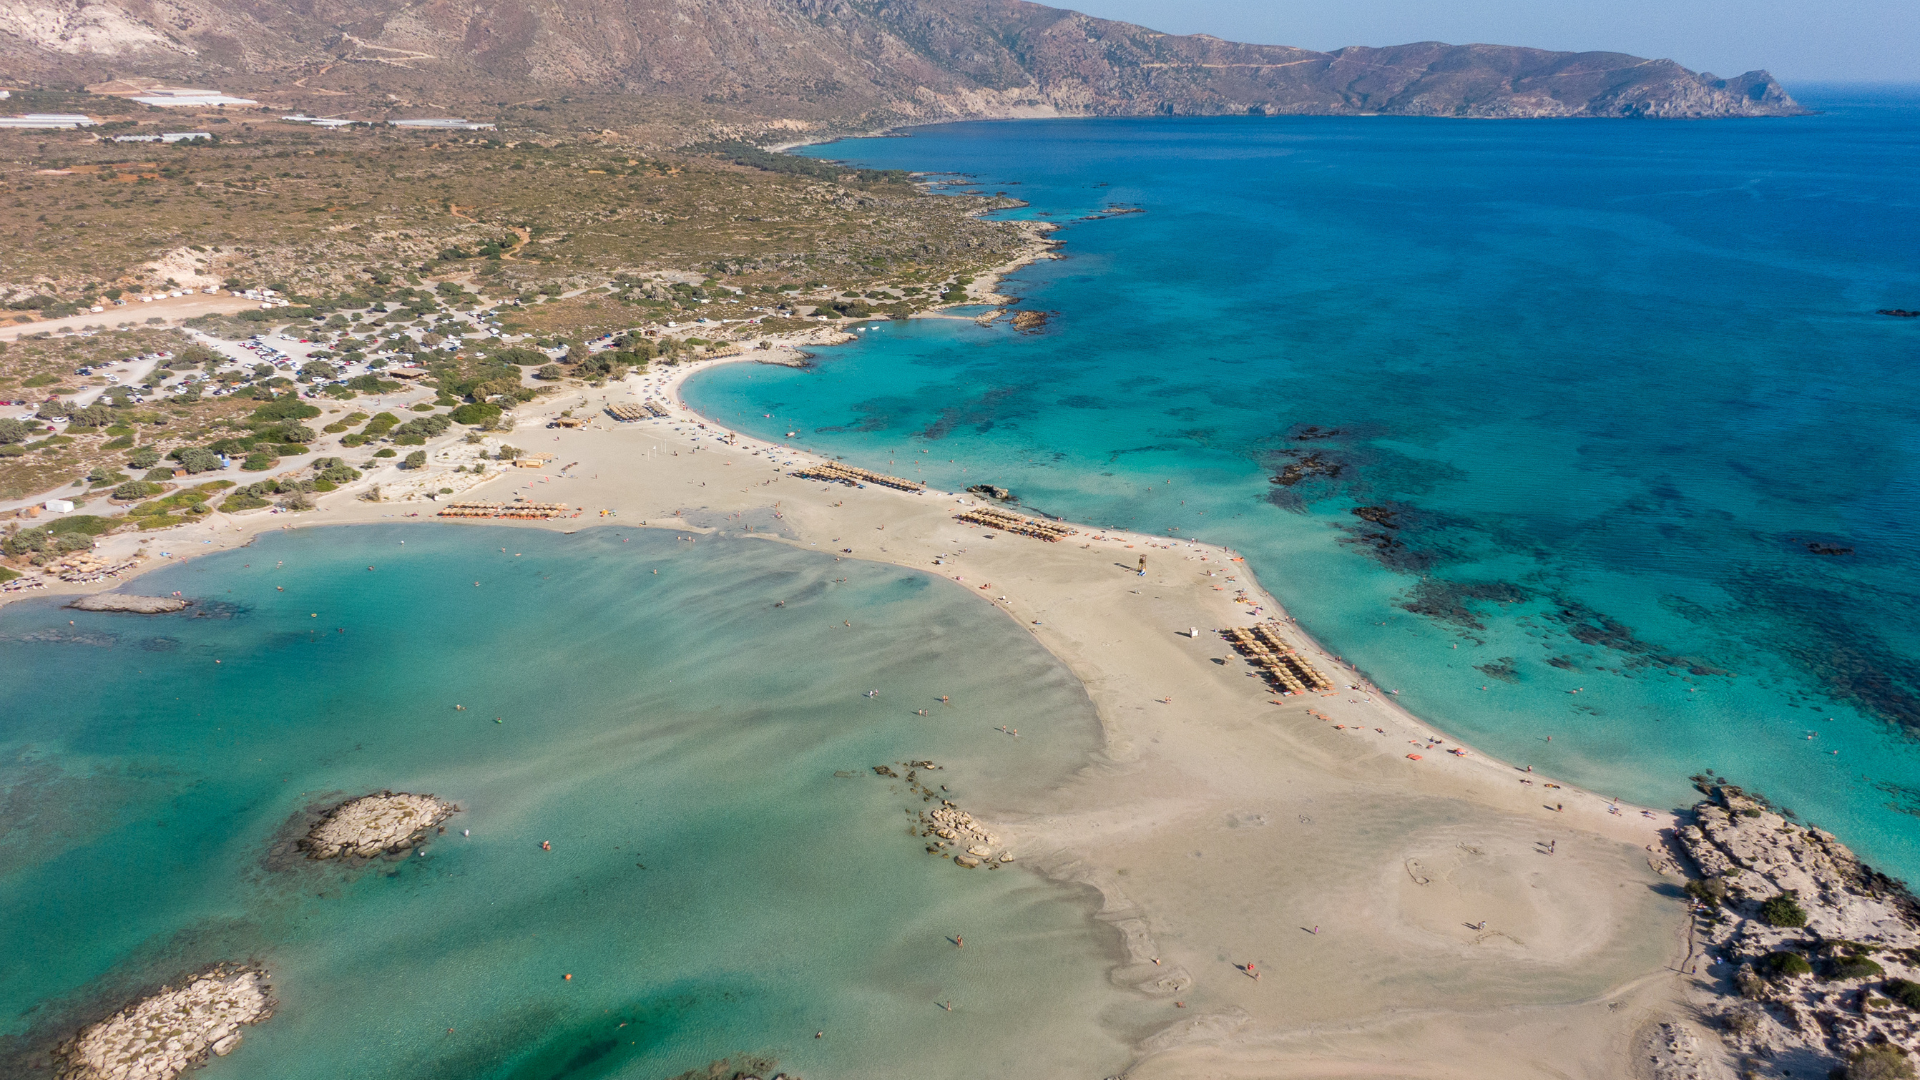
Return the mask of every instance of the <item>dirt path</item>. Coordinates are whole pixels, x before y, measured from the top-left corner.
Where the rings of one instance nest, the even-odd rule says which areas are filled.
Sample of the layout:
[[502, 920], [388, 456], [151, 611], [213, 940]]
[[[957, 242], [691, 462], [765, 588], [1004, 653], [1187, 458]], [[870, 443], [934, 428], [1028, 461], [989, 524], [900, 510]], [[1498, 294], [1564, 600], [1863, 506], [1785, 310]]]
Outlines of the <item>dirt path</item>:
[[170, 297], [147, 303], [132, 303], [97, 313], [90, 312], [68, 317], [0, 327], [0, 340], [15, 340], [25, 335], [83, 329], [90, 327], [109, 329], [140, 326], [148, 323], [173, 325], [201, 315], [216, 313], [233, 313], [257, 308], [260, 302], [230, 295], [215, 296], [196, 295], [174, 298]]

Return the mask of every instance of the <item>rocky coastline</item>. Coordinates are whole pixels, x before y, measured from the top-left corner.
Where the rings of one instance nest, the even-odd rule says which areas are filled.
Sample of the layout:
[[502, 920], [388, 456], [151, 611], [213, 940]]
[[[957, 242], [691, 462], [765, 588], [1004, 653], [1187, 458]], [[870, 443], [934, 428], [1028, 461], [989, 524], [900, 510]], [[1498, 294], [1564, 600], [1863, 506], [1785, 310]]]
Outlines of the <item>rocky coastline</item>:
[[327, 812], [297, 844], [312, 860], [345, 857], [367, 858], [404, 851], [421, 843], [430, 833], [445, 831], [443, 823], [460, 808], [430, 795], [385, 791], [342, 802]]
[[160, 991], [87, 1028], [55, 1050], [56, 1080], [169, 1080], [213, 1057], [229, 1054], [242, 1040], [241, 1027], [267, 1020], [274, 1006], [266, 970], [238, 965], [222, 965], [197, 975], [180, 988], [162, 987]]
[[1913, 1077], [1909, 1057], [1920, 1045], [1920, 904], [1902, 883], [1870, 868], [1827, 832], [1794, 822], [1761, 799], [1704, 777], [1695, 780], [1708, 796], [1674, 837], [1697, 871], [1685, 886], [1694, 908], [1692, 948], [1682, 971], [1694, 977], [1702, 1013], [1715, 1023], [1741, 1077]]

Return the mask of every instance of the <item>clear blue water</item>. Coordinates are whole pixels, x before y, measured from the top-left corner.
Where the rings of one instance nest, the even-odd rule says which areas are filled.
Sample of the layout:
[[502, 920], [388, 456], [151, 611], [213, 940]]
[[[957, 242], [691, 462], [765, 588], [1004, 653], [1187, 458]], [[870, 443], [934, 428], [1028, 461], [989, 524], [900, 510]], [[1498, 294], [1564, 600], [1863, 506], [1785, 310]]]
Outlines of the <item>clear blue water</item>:
[[[1711, 768], [1834, 831], [1888, 871], [1920, 881], [1920, 408], [1920, 321], [1876, 316], [1876, 308], [1920, 309], [1920, 93], [1813, 94], [1824, 114], [1791, 120], [1691, 123], [1284, 118], [1036, 121], [960, 124], [809, 150], [874, 166], [957, 173], [956, 188], [1014, 193], [1063, 227], [1064, 255], [1010, 279], [1025, 306], [1058, 313], [1042, 334], [936, 320], [882, 324], [805, 372], [739, 364], [697, 377], [687, 395], [702, 412], [754, 432], [951, 485], [991, 481], [1058, 516], [1233, 545], [1313, 633], [1438, 725], [1493, 752], [1609, 793], [1666, 807], [1690, 804], [1689, 774]], [[1143, 214], [1080, 220], [1114, 203]], [[1271, 482], [1291, 464], [1306, 474], [1291, 487]]]
[[[962, 806], [1015, 812], [1082, 763], [1098, 737], [1092, 707], [1076, 680], [1026, 635], [940, 578], [757, 542], [602, 528], [579, 533], [419, 525], [300, 530], [142, 578], [140, 589], [202, 597], [205, 617], [92, 614], [34, 600], [0, 609], [0, 1074], [17, 1076], [18, 1054], [154, 983], [214, 961], [255, 958], [269, 965], [282, 1008], [204, 1075], [235, 1080], [375, 1078], [474, 1080], [662, 1080], [719, 1059], [755, 1056], [810, 1075], [882, 1078], [1074, 1075], [1122, 1067], [1136, 1007], [1106, 980], [1117, 944], [1089, 915], [1090, 898], [1015, 869], [966, 871], [928, 856], [906, 826], [923, 802], [870, 766], [929, 757]], [[422, 854], [353, 867], [274, 855], [303, 809], [380, 789], [434, 792], [464, 807]], [[994, 729], [1012, 717], [1023, 734], [1017, 744]]]

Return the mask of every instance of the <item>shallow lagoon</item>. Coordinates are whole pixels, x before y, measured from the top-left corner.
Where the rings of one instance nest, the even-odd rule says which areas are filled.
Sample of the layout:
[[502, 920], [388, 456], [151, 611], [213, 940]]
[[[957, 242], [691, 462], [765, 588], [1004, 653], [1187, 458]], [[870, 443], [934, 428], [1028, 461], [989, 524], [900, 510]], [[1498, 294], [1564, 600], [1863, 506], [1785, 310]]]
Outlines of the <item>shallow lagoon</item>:
[[[1015, 869], [967, 872], [927, 856], [906, 826], [921, 803], [870, 766], [931, 757], [963, 807], [1017, 809], [1082, 763], [1098, 738], [1092, 708], [1075, 680], [1016, 627], [939, 578], [743, 539], [682, 540], [655, 530], [599, 528], [579, 533], [426, 525], [297, 530], [140, 579], [140, 592], [181, 591], [207, 601], [182, 616], [76, 613], [33, 601], [0, 610], [0, 667], [8, 707], [0, 732], [7, 832], [0, 844], [0, 1000], [12, 1046], [145, 985], [213, 960], [254, 957], [270, 966], [282, 1007], [207, 1077], [657, 1078], [748, 1054], [806, 1073], [856, 1077], [1050, 1075], [1119, 1068], [1131, 1005], [1105, 978], [1117, 942], [1089, 916], [1091, 897]], [[302, 808], [381, 788], [434, 792], [465, 808], [420, 855], [353, 867], [268, 857]]]

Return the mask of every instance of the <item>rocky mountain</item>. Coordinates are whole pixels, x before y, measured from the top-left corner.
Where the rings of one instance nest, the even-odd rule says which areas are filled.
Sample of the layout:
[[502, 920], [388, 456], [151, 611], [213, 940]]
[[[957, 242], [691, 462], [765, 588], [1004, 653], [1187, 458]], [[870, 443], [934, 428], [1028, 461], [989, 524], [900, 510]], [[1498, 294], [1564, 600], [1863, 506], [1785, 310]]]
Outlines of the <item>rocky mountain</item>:
[[544, 91], [606, 92], [730, 106], [762, 116], [900, 121], [975, 116], [1205, 114], [1382, 114], [1479, 117], [1706, 117], [1783, 115], [1801, 110], [1764, 70], [1725, 80], [1675, 64], [1614, 53], [1562, 53], [1516, 47], [1428, 43], [1327, 52], [1230, 42], [1205, 35], [1178, 36], [1017, 0], [154, 0], [0, 0], [0, 73], [17, 80], [80, 82], [135, 75], [214, 84], [233, 90], [281, 85], [395, 87], [473, 101]]

